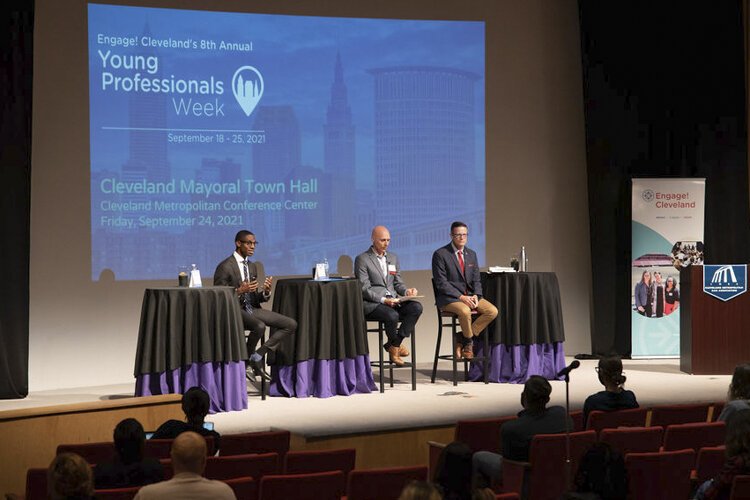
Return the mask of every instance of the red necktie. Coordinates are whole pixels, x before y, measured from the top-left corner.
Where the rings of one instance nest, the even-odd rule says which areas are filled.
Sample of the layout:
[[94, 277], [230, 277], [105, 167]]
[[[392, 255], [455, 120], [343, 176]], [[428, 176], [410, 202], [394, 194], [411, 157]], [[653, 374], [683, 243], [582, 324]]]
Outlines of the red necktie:
[[460, 251], [458, 253], [458, 260], [459, 264], [462, 274], [466, 275], [465, 274], [465, 266], [463, 257], [463, 253], [464, 252]]

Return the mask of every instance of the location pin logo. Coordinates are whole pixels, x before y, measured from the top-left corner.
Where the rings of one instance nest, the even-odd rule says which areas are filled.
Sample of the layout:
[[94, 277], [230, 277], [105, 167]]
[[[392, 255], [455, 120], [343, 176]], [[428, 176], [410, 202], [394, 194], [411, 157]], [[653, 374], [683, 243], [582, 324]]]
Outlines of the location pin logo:
[[232, 87], [235, 98], [244, 112], [248, 117], [252, 113], [263, 95], [264, 87], [263, 77], [259, 71], [253, 66], [243, 66], [236, 71], [232, 79]]

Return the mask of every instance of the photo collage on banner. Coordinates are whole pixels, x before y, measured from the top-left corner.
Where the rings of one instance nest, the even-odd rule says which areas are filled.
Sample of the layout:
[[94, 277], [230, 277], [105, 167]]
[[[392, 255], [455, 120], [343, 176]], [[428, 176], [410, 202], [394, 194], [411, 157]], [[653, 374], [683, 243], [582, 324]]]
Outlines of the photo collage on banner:
[[703, 250], [705, 191], [705, 179], [632, 179], [632, 252], [631, 275], [632, 357], [679, 357], [680, 335], [680, 269], [692, 265], [703, 265]]

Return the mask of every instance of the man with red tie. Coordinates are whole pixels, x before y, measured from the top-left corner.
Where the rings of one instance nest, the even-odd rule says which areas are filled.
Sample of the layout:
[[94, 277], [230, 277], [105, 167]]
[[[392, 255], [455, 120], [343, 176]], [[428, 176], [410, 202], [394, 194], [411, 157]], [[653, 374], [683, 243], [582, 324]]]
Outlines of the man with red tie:
[[[467, 247], [468, 229], [465, 223], [456, 221], [451, 224], [451, 243], [435, 251], [432, 260], [432, 273], [436, 292], [435, 297], [437, 306], [443, 311], [457, 314], [462, 331], [457, 343], [456, 355], [458, 359], [473, 359], [473, 337], [478, 335], [494, 320], [498, 313], [497, 308], [491, 303], [482, 297], [479, 265], [476, 253]], [[472, 324], [472, 311], [477, 312]]]

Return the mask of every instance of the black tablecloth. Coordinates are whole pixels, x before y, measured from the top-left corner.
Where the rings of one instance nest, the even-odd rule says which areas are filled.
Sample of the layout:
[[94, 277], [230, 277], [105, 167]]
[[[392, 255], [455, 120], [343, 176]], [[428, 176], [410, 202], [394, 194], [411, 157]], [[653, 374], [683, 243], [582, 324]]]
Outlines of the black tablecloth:
[[521, 273], [482, 273], [482, 286], [485, 298], [497, 306], [499, 313], [498, 317], [488, 328], [491, 343], [501, 343], [507, 345], [525, 345], [561, 342], [565, 341], [559, 286], [555, 272], [523, 272]]
[[329, 360], [353, 359], [361, 355], [369, 354], [363, 308], [362, 294], [359, 282], [355, 279], [324, 281], [316, 281], [308, 279], [284, 279], [277, 282], [274, 294], [273, 310], [297, 320], [298, 326], [296, 334], [284, 340], [275, 353], [274, 364], [279, 365], [290, 365], [310, 359]]
[[144, 293], [134, 374], [159, 373], [200, 362], [217, 362], [239, 361], [247, 358], [247, 353], [239, 303], [232, 287], [177, 288], [147, 288]]

